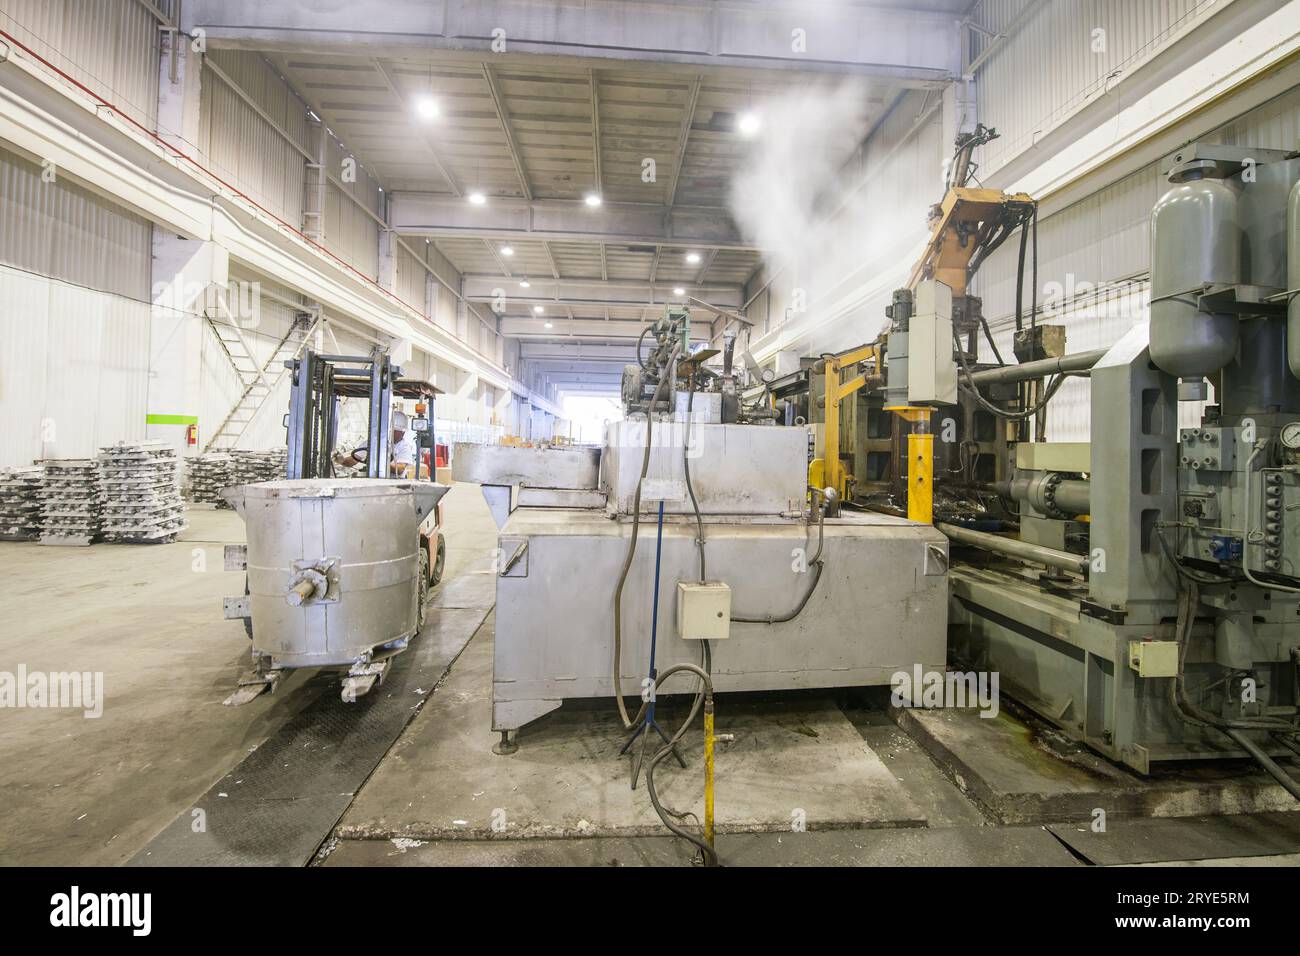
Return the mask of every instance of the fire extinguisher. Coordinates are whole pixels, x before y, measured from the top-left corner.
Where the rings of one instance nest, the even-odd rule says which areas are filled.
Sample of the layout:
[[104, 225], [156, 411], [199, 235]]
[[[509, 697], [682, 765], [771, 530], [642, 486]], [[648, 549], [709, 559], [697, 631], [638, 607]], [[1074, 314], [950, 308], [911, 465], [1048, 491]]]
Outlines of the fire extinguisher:
[[198, 442], [198, 428], [197, 423], [192, 423], [187, 426], [186, 433], [186, 444], [189, 446], [197, 446]]

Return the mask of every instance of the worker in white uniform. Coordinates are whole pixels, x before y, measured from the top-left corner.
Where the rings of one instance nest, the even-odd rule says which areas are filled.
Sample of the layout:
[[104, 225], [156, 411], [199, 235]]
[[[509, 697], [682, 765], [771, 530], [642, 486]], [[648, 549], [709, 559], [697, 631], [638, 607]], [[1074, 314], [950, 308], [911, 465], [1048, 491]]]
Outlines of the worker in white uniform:
[[[390, 449], [389, 474], [394, 477], [415, 477], [417, 472], [416, 465], [418, 454], [418, 446], [415, 433], [409, 430], [409, 418], [402, 410], [394, 408], [390, 424], [392, 428]], [[348, 468], [355, 468], [365, 463], [365, 457], [359, 453], [364, 450], [364, 446], [352, 452], [335, 452], [334, 459], [337, 465]]]
[[409, 419], [403, 411], [395, 410], [392, 417], [392, 439], [390, 473], [396, 477], [415, 477], [418, 448], [414, 432], [409, 431]]

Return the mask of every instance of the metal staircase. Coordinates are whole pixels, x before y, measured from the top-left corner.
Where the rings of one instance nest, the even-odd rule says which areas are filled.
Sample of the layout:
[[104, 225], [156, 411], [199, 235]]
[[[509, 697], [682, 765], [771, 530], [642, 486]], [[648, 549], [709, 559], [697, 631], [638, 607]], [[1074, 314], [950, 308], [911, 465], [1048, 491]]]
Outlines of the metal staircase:
[[205, 320], [243, 384], [242, 394], [203, 446], [203, 452], [228, 450], [234, 447], [262, 407], [273, 394], [288, 371], [284, 364], [298, 357], [322, 322], [320, 313], [299, 312], [265, 365], [259, 365], [248, 342], [237, 324], [224, 324], [215, 321], [205, 313]]

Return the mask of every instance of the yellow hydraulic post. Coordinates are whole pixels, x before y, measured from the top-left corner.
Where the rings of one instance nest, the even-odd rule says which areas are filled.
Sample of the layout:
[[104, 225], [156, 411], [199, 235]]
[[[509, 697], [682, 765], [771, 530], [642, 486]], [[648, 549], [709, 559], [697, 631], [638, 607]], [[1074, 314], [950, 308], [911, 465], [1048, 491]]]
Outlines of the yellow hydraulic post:
[[715, 747], [714, 724], [714, 704], [711, 696], [708, 696], [704, 706], [704, 749], [705, 777], [704, 800], [704, 838], [710, 847], [714, 847], [715, 833], [714, 790], [714, 751]]
[[815, 487], [833, 487], [842, 500], [847, 499], [850, 477], [842, 463], [840, 455], [840, 403], [862, 388], [866, 380], [865, 374], [860, 374], [846, 382], [841, 382], [840, 377], [843, 369], [853, 367], [874, 357], [879, 365], [879, 355], [875, 346], [864, 346], [839, 355], [828, 356], [823, 360], [824, 376], [824, 394], [821, 400], [824, 411], [823, 464], [820, 480], [809, 480]]
[[912, 425], [908, 437], [908, 520], [929, 524], [933, 524], [933, 436], [928, 429], [932, 409], [910, 406], [888, 408]]

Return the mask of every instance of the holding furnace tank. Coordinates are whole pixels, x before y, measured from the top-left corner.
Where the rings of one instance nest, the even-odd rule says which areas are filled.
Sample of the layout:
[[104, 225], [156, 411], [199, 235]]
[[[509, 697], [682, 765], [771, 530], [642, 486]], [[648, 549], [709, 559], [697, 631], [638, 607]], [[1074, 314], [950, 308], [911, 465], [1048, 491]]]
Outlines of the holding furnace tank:
[[1207, 178], [1215, 163], [1195, 160], [1175, 169], [1170, 178], [1176, 185], [1163, 195], [1152, 212], [1152, 297], [1150, 331], [1150, 355], [1155, 364], [1166, 373], [1182, 377], [1200, 377], [1216, 372], [1235, 357], [1239, 336], [1239, 322], [1235, 315], [1199, 312], [1196, 297], [1205, 284], [1235, 285], [1242, 282], [1242, 230], [1238, 219], [1237, 192], [1218, 178]]
[[400, 648], [417, 631], [420, 564], [419, 525], [449, 488], [429, 482], [370, 479], [308, 479], [265, 482], [229, 489], [226, 495], [246, 523], [248, 592], [246, 600], [255, 655], [270, 658], [272, 669], [343, 665], [369, 661], [374, 650], [395, 644]]

